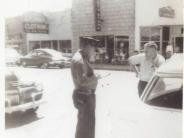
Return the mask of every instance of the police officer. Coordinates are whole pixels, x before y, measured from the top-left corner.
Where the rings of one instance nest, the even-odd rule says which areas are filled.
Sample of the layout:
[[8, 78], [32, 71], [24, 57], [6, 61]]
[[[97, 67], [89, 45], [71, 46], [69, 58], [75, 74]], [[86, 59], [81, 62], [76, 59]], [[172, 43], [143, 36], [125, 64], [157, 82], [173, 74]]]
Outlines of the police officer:
[[91, 68], [90, 60], [95, 58], [92, 57], [95, 56], [95, 44], [98, 40], [95, 39], [91, 37], [83, 37], [81, 40], [81, 46], [79, 50], [75, 53], [72, 59], [71, 66], [71, 72], [75, 88], [73, 94], [73, 99], [74, 105], [78, 110], [78, 120], [76, 130], [75, 138], [94, 138], [95, 136], [95, 106], [96, 102], [95, 95], [95, 90], [97, 86], [98, 82], [98, 78], [94, 73], [92, 66]]

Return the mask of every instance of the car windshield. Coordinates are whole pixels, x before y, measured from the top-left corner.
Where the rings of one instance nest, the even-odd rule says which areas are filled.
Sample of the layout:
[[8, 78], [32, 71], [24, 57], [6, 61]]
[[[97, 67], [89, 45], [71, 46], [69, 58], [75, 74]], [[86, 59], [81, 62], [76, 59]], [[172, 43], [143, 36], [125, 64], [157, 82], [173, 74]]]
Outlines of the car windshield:
[[164, 107], [181, 108], [182, 104], [182, 100], [183, 80], [182, 78], [164, 78], [160, 77], [162, 78], [158, 78], [155, 83], [154, 83], [152, 88], [148, 96], [147, 102], [152, 105], [155, 105]]

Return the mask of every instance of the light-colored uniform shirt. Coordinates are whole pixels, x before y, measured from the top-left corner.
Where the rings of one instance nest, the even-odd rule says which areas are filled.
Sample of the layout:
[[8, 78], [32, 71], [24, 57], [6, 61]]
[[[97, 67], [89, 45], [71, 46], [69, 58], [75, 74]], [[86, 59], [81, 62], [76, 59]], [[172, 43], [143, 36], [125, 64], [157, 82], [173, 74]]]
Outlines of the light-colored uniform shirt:
[[92, 67], [88, 61], [87, 58], [86, 58], [82, 55], [81, 51], [79, 51], [73, 56], [71, 64], [71, 71], [73, 80], [75, 87], [75, 89], [84, 90], [95, 90], [97, 86], [98, 80], [97, 82], [97, 77], [95, 75]]
[[143, 53], [136, 55], [129, 58], [129, 60], [130, 64], [135, 65], [140, 65], [140, 72], [139, 77], [141, 81], [145, 81], [148, 82], [155, 72], [157, 68], [161, 66], [164, 62], [165, 64], [165, 60], [164, 57], [158, 54], [157, 54], [156, 58], [152, 61], [151, 60], [147, 60], [145, 57], [145, 54]]

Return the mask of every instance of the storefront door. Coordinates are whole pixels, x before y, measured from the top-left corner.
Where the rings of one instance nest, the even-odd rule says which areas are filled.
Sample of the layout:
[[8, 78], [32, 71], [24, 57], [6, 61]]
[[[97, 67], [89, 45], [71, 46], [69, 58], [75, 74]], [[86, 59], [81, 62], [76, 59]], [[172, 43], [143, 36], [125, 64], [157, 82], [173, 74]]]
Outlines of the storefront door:
[[183, 37], [176, 37], [175, 40], [175, 52], [180, 53], [184, 52], [183, 51]]
[[162, 42], [161, 40], [162, 44], [161, 47], [162, 47], [161, 51], [163, 56], [165, 57], [166, 55], [166, 48], [169, 43], [170, 37], [170, 27], [168, 26], [163, 26], [162, 31]]
[[108, 59], [108, 63], [112, 63], [112, 61], [114, 57], [114, 36], [112, 35], [113, 36], [108, 36], [106, 37], [107, 43], [106, 44], [106, 48]]

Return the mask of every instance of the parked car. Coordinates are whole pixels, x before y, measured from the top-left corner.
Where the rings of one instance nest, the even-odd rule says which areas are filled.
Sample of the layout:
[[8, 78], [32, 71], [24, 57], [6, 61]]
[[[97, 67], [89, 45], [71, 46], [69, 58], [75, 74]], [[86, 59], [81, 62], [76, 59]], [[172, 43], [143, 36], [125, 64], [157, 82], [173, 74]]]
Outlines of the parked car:
[[51, 49], [36, 49], [32, 51], [27, 55], [23, 57], [21, 57], [20, 62], [23, 67], [30, 66], [36, 66], [42, 68], [54, 67], [58, 67], [62, 68], [69, 64], [70, 64], [70, 60], [67, 58], [62, 56], [62, 53], [59, 52], [55, 50]]
[[[135, 78], [133, 73], [129, 72], [131, 74], [130, 78], [123, 78], [124, 82], [122, 81], [117, 84], [111, 83], [107, 88], [103, 87], [102, 94], [98, 93], [98, 97], [104, 100], [103, 103], [105, 102], [107, 107], [109, 107], [108, 115], [103, 114], [102, 118], [107, 117], [107, 127], [110, 123], [108, 130], [102, 132], [109, 132], [110, 130], [111, 137], [115, 137], [124, 138], [122, 137], [131, 138], [182, 138], [182, 101], [183, 79], [183, 59], [182, 55], [174, 55], [171, 60], [164, 64], [158, 69], [153, 77], [149, 82], [142, 95], [140, 100], [138, 95], [137, 88], [130, 86], [126, 86], [127, 82], [126, 81], [130, 79], [135, 79], [134, 81], [138, 82], [138, 79]], [[104, 108], [100, 107], [96, 109], [100, 111]], [[103, 97], [104, 93], [109, 97], [107, 98]], [[111, 92], [107, 93], [110, 88]], [[117, 87], [122, 84], [122, 87]], [[131, 80], [133, 84], [133, 80]]]
[[21, 56], [15, 49], [11, 48], [5, 48], [5, 61], [7, 66], [12, 66], [19, 65], [20, 64], [20, 60]]
[[73, 55], [72, 53], [62, 53], [63, 56], [71, 59]]
[[15, 71], [11, 69], [7, 69], [5, 75], [5, 111], [8, 115], [9, 114], [20, 111], [23, 112], [35, 112], [44, 101], [42, 100], [43, 92], [43, 88], [41, 84], [34, 82], [22, 82], [20, 78], [18, 76]]
[[62, 56], [66, 58], [68, 63], [67, 62], [66, 67], [70, 67], [73, 55], [72, 53], [62, 53]]
[[[158, 134], [157, 138], [162, 138], [164, 137], [171, 138], [175, 137], [176, 138], [181, 138], [182, 136], [182, 119], [183, 97], [183, 55], [181, 54], [177, 54], [172, 56], [170, 60], [170, 61], [167, 62], [159, 68], [155, 74], [149, 82], [143, 93], [141, 97], [141, 100], [151, 109], [154, 116], [152, 117], [153, 121], [153, 124], [152, 124], [155, 128], [155, 130], [149, 130]], [[154, 131], [157, 130], [158, 132]], [[162, 136], [161, 134], [162, 131]], [[164, 135], [165, 132], [165, 136]]]

